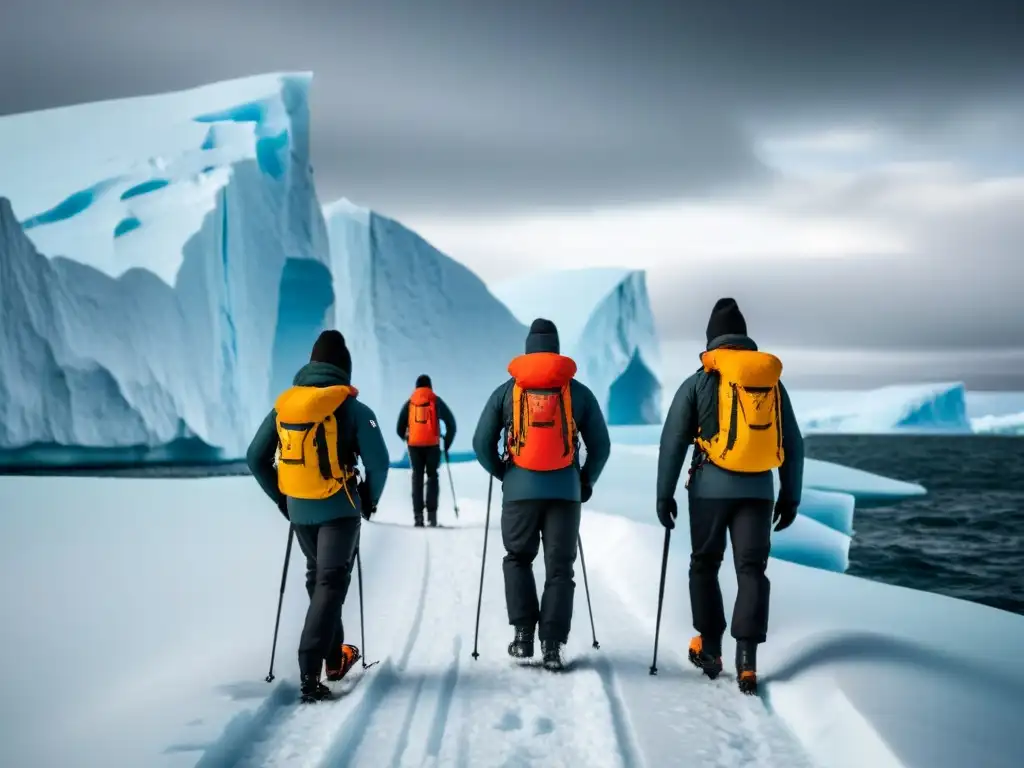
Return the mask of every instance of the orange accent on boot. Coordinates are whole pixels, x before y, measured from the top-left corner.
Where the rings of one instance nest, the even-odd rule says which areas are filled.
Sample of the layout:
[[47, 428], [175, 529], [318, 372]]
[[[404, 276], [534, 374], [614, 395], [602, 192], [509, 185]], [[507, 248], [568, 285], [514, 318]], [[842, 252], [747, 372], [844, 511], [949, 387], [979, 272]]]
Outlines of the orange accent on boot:
[[740, 680], [752, 680], [756, 681], [757, 677], [756, 671], [752, 670], [743, 670], [739, 673], [738, 678]]
[[696, 654], [700, 654], [703, 649], [702, 635], [697, 635], [691, 639], [689, 646], [689, 650]]

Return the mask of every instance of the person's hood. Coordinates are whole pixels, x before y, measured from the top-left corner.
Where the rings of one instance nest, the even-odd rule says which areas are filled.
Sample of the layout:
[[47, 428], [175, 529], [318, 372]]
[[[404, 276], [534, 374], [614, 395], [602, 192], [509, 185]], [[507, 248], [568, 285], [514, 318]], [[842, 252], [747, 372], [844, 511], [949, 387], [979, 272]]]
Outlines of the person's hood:
[[744, 334], [725, 334], [712, 339], [707, 345], [707, 351], [711, 351], [715, 349], [727, 347], [754, 351], [758, 350], [757, 344], [748, 336]]
[[351, 386], [351, 378], [350, 373], [330, 363], [320, 362], [312, 362], [303, 366], [296, 374], [293, 379], [293, 386], [309, 386], [322, 387], [340, 385]]

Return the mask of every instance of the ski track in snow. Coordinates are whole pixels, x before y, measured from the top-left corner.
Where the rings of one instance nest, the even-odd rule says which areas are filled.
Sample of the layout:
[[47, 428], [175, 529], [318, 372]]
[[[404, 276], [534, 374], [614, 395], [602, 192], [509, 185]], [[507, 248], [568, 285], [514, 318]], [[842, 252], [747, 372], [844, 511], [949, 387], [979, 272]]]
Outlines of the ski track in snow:
[[[379, 666], [354, 670], [349, 678], [333, 687], [340, 699], [314, 706], [297, 706], [295, 683], [281, 682], [254, 715], [228, 726], [220, 741], [205, 754], [198, 766], [345, 768], [356, 766], [395, 768], [458, 766], [630, 768], [659, 765], [812, 767], [801, 746], [759, 699], [740, 696], [728, 668], [717, 682], [708, 681], [688, 664], [684, 639], [662, 637], [658, 677], [648, 675], [654, 617], [626, 604], [615, 588], [614, 563], [588, 562], [600, 650], [593, 650], [580, 566], [577, 560], [576, 610], [566, 673], [552, 674], [539, 667], [539, 656], [530, 662], [514, 663], [505, 654], [511, 633], [504, 608], [500, 534], [491, 530], [480, 630], [480, 659], [471, 659], [478, 578], [466, 564], [480, 562], [483, 529], [469, 526], [442, 532], [404, 530], [401, 535], [419, 538], [380, 567], [404, 574], [389, 583], [407, 585], [401, 594], [388, 594], [406, 620], [390, 625], [393, 655], [381, 657]], [[367, 623], [373, 637], [383, 637], [387, 628], [374, 629], [375, 616], [368, 602]], [[544, 582], [541, 557], [534, 566], [539, 586]], [[345, 615], [356, 616], [357, 599]]]

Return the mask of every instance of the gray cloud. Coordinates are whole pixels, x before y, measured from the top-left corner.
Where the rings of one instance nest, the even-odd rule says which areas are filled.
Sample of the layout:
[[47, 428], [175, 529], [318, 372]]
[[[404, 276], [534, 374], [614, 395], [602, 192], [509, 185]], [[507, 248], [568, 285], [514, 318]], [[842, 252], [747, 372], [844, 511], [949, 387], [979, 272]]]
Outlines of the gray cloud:
[[297, 68], [315, 70], [313, 138], [318, 184], [324, 197], [344, 195], [390, 212], [520, 208], [630, 202], [720, 191], [771, 177], [752, 148], [747, 129], [847, 117], [893, 123], [917, 134], [939, 134], [965, 110], [1020, 94], [1024, 57], [1018, 0], [988, 0], [965, 6], [960, 2], [827, 4], [807, 0], [737, 3], [689, 0], [632, 3], [519, 1], [515, 3], [385, 2], [185, 0], [148, 9], [138, 0], [5, 0], [0, 11], [0, 67], [9, 74], [0, 83], [0, 113], [177, 88], [262, 71]]
[[922, 204], [921, 199], [942, 198], [956, 185], [912, 186], [881, 173], [867, 174], [844, 187], [806, 195], [804, 205], [790, 201], [785, 208], [791, 212], [845, 216], [851, 221], [886, 222], [887, 215], [912, 245], [909, 253], [870, 257], [796, 259], [787, 257], [713, 261], [656, 271], [650, 281], [652, 300], [664, 337], [686, 340], [702, 333], [711, 307], [718, 296], [734, 295], [745, 312], [751, 333], [768, 344], [817, 348], [855, 348], [881, 350], [1008, 349], [1024, 347], [1024, 306], [1021, 302], [1024, 270], [1020, 244], [1024, 242], [1024, 185], [961, 186], [961, 194], [941, 204]]

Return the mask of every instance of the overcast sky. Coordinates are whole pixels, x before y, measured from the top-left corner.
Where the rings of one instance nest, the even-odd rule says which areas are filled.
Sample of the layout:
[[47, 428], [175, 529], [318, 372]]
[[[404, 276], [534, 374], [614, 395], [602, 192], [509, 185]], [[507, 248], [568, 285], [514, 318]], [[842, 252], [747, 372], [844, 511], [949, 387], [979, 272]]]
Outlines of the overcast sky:
[[[171, 4], [131, 0], [2, 0], [0, 18], [0, 114], [173, 89], [264, 71], [313, 70], [314, 164], [323, 200], [343, 196], [401, 219], [489, 280], [499, 279], [514, 258], [517, 268], [618, 263], [646, 267], [670, 371], [677, 355], [703, 334], [707, 313], [719, 294], [736, 295], [761, 345], [804, 351], [787, 371], [808, 381], [824, 376], [863, 385], [892, 379], [964, 378], [975, 386], [1024, 388], [1024, 145], [1024, 4], [1017, 0], [824, 3], [819, 0], [611, 2], [596, 0], [361, 1], [179, 0]], [[688, 351], [679, 371], [693, 367]]]

